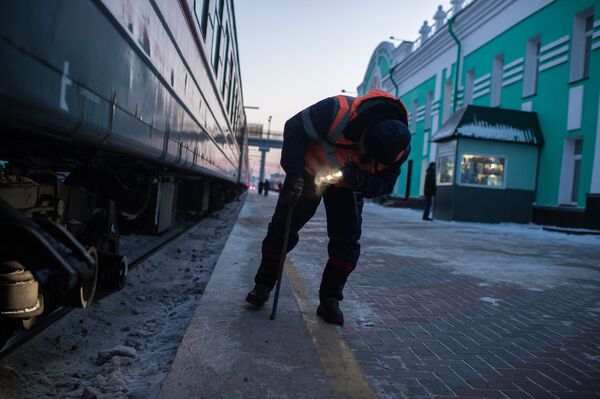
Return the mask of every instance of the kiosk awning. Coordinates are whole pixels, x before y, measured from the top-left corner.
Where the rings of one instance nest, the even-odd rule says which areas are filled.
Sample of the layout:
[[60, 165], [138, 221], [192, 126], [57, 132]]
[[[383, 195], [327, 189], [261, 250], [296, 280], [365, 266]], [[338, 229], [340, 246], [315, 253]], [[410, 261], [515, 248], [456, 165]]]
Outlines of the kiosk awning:
[[529, 112], [469, 105], [456, 111], [440, 128], [429, 141], [438, 142], [458, 137], [536, 145], [543, 145], [543, 138], [536, 112]]

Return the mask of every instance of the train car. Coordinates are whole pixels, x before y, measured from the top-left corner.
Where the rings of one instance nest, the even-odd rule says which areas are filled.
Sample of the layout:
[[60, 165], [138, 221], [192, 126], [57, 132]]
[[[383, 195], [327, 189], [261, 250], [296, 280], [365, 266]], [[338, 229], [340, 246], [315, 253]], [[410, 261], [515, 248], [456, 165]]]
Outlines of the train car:
[[0, 2], [0, 329], [5, 334], [31, 327], [43, 315], [61, 306], [87, 307], [99, 285], [109, 288], [123, 287], [128, 263], [119, 248], [119, 236], [126, 231], [159, 234], [172, 227], [176, 210], [198, 213], [210, 211], [233, 199], [248, 183], [247, 140], [244, 135], [245, 120], [233, 0], [30, 0]]

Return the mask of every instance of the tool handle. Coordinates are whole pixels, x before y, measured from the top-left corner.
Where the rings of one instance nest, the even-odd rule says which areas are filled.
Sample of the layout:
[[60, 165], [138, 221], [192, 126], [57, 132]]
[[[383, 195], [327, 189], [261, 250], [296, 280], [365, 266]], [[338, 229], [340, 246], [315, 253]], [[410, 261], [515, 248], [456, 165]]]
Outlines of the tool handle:
[[282, 279], [283, 270], [286, 258], [288, 242], [292, 219], [295, 202], [290, 203], [286, 219], [285, 227], [283, 236], [282, 245], [279, 262], [278, 274], [275, 293], [274, 295], [272, 311], [270, 317], [271, 321], [275, 319], [277, 309], [280, 290]]

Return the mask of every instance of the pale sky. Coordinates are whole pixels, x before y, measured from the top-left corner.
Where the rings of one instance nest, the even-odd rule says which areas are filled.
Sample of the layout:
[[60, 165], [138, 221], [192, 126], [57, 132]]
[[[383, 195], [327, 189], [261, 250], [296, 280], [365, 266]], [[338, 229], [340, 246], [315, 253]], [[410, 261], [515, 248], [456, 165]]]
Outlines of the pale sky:
[[[393, 35], [400, 39], [413, 41], [419, 36], [418, 31], [425, 19], [431, 24], [438, 5], [442, 4], [445, 10], [450, 8], [450, 0], [235, 0], [235, 6], [244, 103], [248, 106], [259, 106], [260, 110], [246, 110], [248, 123], [263, 123], [266, 130], [268, 117], [272, 115], [271, 129], [281, 131], [286, 120], [304, 108], [324, 98], [339, 94], [344, 89], [355, 93], [357, 87], [362, 81], [371, 56], [378, 44]], [[270, 152], [269, 165], [276, 165], [278, 161], [276, 152]]]

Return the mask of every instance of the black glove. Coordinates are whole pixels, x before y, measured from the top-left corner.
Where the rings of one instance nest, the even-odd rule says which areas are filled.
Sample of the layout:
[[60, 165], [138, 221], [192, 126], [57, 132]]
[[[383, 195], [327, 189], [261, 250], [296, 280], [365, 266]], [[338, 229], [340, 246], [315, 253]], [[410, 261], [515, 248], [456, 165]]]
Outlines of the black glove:
[[304, 181], [302, 177], [289, 174], [287, 174], [281, 190], [280, 196], [289, 204], [295, 204], [301, 195], [304, 187]]
[[341, 170], [343, 174], [343, 178], [345, 183], [347, 187], [355, 191], [361, 191], [365, 180], [364, 172], [363, 172], [350, 160]]

